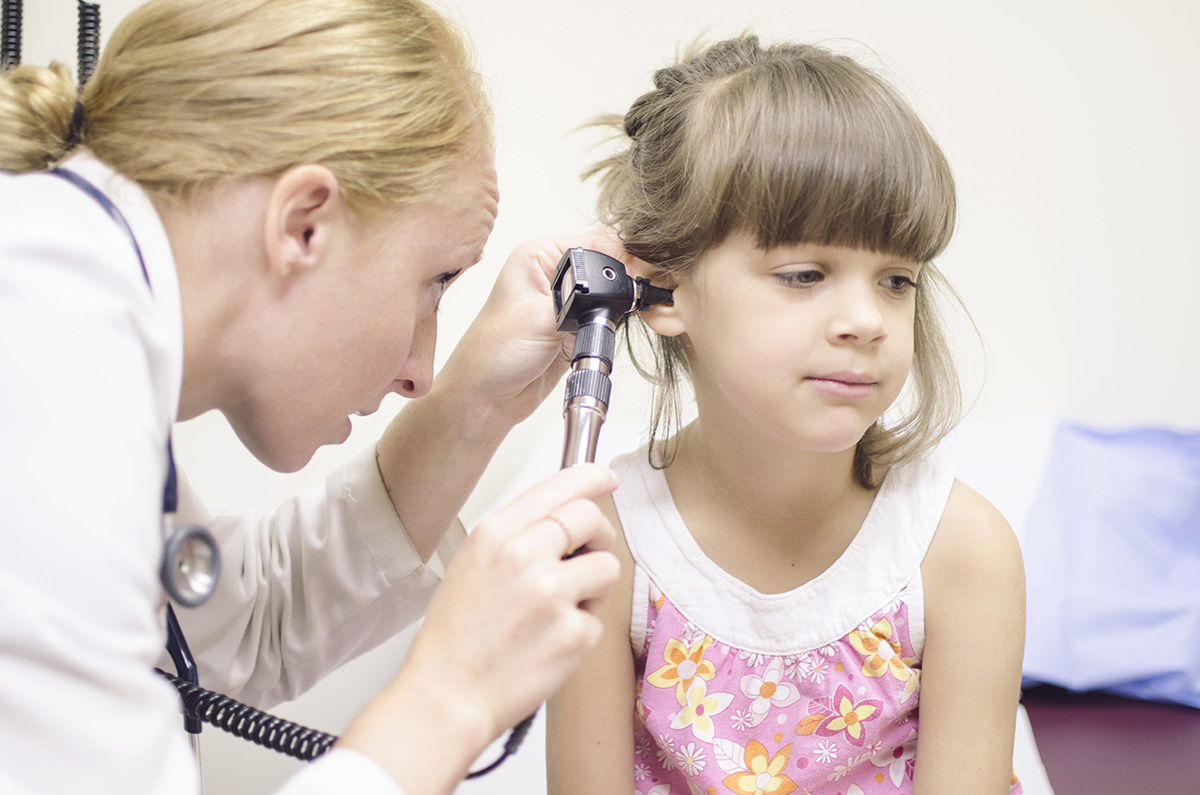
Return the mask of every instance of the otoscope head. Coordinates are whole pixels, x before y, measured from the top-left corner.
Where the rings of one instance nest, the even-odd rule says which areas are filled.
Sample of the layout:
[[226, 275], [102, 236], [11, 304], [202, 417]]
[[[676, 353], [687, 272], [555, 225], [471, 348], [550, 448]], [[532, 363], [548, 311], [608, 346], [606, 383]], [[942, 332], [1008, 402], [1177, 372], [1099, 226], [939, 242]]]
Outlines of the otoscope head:
[[615, 321], [626, 313], [645, 309], [654, 304], [671, 302], [671, 290], [653, 287], [646, 279], [629, 277], [620, 261], [597, 251], [573, 247], [566, 251], [558, 263], [552, 285], [557, 330], [576, 333], [575, 343], [564, 403], [565, 431], [562, 467], [594, 461], [599, 432], [606, 417], [611, 390], [610, 375], [615, 355]]
[[671, 290], [652, 286], [647, 279], [629, 277], [621, 262], [601, 252], [580, 248], [567, 249], [557, 266], [552, 284], [557, 330], [567, 332], [577, 332], [582, 325], [594, 323], [603, 318], [611, 323], [628, 312], [644, 310], [655, 304], [668, 303], [672, 301]]

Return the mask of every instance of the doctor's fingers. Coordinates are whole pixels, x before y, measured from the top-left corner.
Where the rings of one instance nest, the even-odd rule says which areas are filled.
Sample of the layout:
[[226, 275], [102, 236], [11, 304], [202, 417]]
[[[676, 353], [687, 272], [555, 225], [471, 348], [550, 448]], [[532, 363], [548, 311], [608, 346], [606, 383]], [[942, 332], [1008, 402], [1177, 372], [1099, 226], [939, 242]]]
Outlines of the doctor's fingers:
[[553, 510], [544, 521], [536, 523], [524, 535], [552, 550], [561, 549], [561, 557], [584, 551], [611, 549], [616, 532], [611, 523], [592, 499], [578, 499], [567, 503]]
[[[568, 590], [568, 597], [581, 611], [592, 614], [596, 605], [608, 597], [616, 586], [620, 577], [621, 565], [616, 555], [606, 552], [590, 552], [565, 561], [561, 565], [559, 572], [565, 581], [565, 586]], [[592, 643], [598, 640], [599, 627], [596, 627], [597, 633]]]
[[[568, 467], [544, 479], [527, 490], [511, 502], [490, 514], [478, 523], [471, 536], [480, 536], [483, 544], [504, 543], [512, 536], [526, 533], [531, 526], [546, 519], [568, 504], [578, 500], [591, 500], [615, 491], [617, 483], [616, 475], [608, 469], [592, 464]], [[581, 539], [581, 544], [589, 541], [586, 537]]]
[[548, 591], [558, 587], [552, 583], [561, 574], [564, 557], [581, 552], [580, 557], [608, 554], [616, 532], [611, 523], [591, 499], [577, 499], [557, 506], [553, 511], [517, 528], [506, 527], [490, 534], [487, 528], [477, 527], [469, 539], [471, 549], [470, 556], [485, 565], [505, 582], [515, 583], [522, 581], [535, 583], [537, 588]]

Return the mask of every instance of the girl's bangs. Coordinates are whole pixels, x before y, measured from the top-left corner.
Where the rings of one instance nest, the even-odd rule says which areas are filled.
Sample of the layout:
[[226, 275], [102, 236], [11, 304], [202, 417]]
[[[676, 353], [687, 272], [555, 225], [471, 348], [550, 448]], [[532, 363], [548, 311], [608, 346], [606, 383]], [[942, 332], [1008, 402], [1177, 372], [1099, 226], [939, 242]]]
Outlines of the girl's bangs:
[[[695, 164], [708, 175], [695, 183], [707, 186], [708, 201], [717, 196], [715, 230], [720, 238], [734, 232], [749, 232], [763, 248], [802, 242], [863, 248], [922, 262], [933, 260], [949, 244], [955, 221], [955, 189], [946, 158], [915, 115], [891, 91], [878, 86], [871, 92], [856, 91], [852, 102], [828, 80], [813, 80], [809, 97], [795, 97], [797, 80], [768, 81], [756, 86], [735, 86], [736, 78], [715, 91], [706, 104], [710, 132], [692, 128], [710, 142], [704, 162]], [[725, 141], [726, 151], [713, 151]]]

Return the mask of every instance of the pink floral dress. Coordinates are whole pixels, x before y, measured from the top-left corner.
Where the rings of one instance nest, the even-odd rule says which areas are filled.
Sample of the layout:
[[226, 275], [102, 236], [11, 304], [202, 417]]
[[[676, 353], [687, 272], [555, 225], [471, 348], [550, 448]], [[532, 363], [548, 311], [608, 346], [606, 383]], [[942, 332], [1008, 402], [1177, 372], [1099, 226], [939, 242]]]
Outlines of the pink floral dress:
[[[691, 536], [674, 505], [663, 473], [648, 466], [644, 449], [619, 457], [612, 466], [622, 477], [615, 501], [636, 566], [631, 639], [636, 650], [635, 789], [639, 795], [745, 795], [911, 793], [918, 732], [917, 712], [924, 633], [920, 567], [954, 481], [952, 464], [942, 455], [891, 470], [864, 523], [846, 552], [821, 576], [786, 594], [761, 594], [725, 572], [705, 556]], [[1014, 775], [1011, 793], [1022, 792]]]

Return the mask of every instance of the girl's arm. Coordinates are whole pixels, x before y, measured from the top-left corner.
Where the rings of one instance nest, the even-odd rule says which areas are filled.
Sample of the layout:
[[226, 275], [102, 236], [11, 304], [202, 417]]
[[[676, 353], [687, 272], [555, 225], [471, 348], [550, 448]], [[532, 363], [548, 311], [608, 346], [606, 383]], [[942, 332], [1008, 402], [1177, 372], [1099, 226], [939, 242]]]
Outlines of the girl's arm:
[[922, 568], [926, 626], [919, 709], [920, 717], [914, 795], [1005, 795], [1011, 783], [1016, 713], [1019, 699], [1025, 625], [1025, 591], [1021, 552], [1010, 526], [991, 504], [963, 484], [956, 483]]
[[633, 563], [611, 497], [596, 501], [618, 531], [612, 549], [621, 563], [621, 576], [615, 589], [596, 611], [604, 626], [601, 640], [568, 681], [548, 702], [546, 740], [548, 795], [628, 795], [633, 792], [633, 741], [635, 690], [633, 656], [629, 642], [633, 573]]

